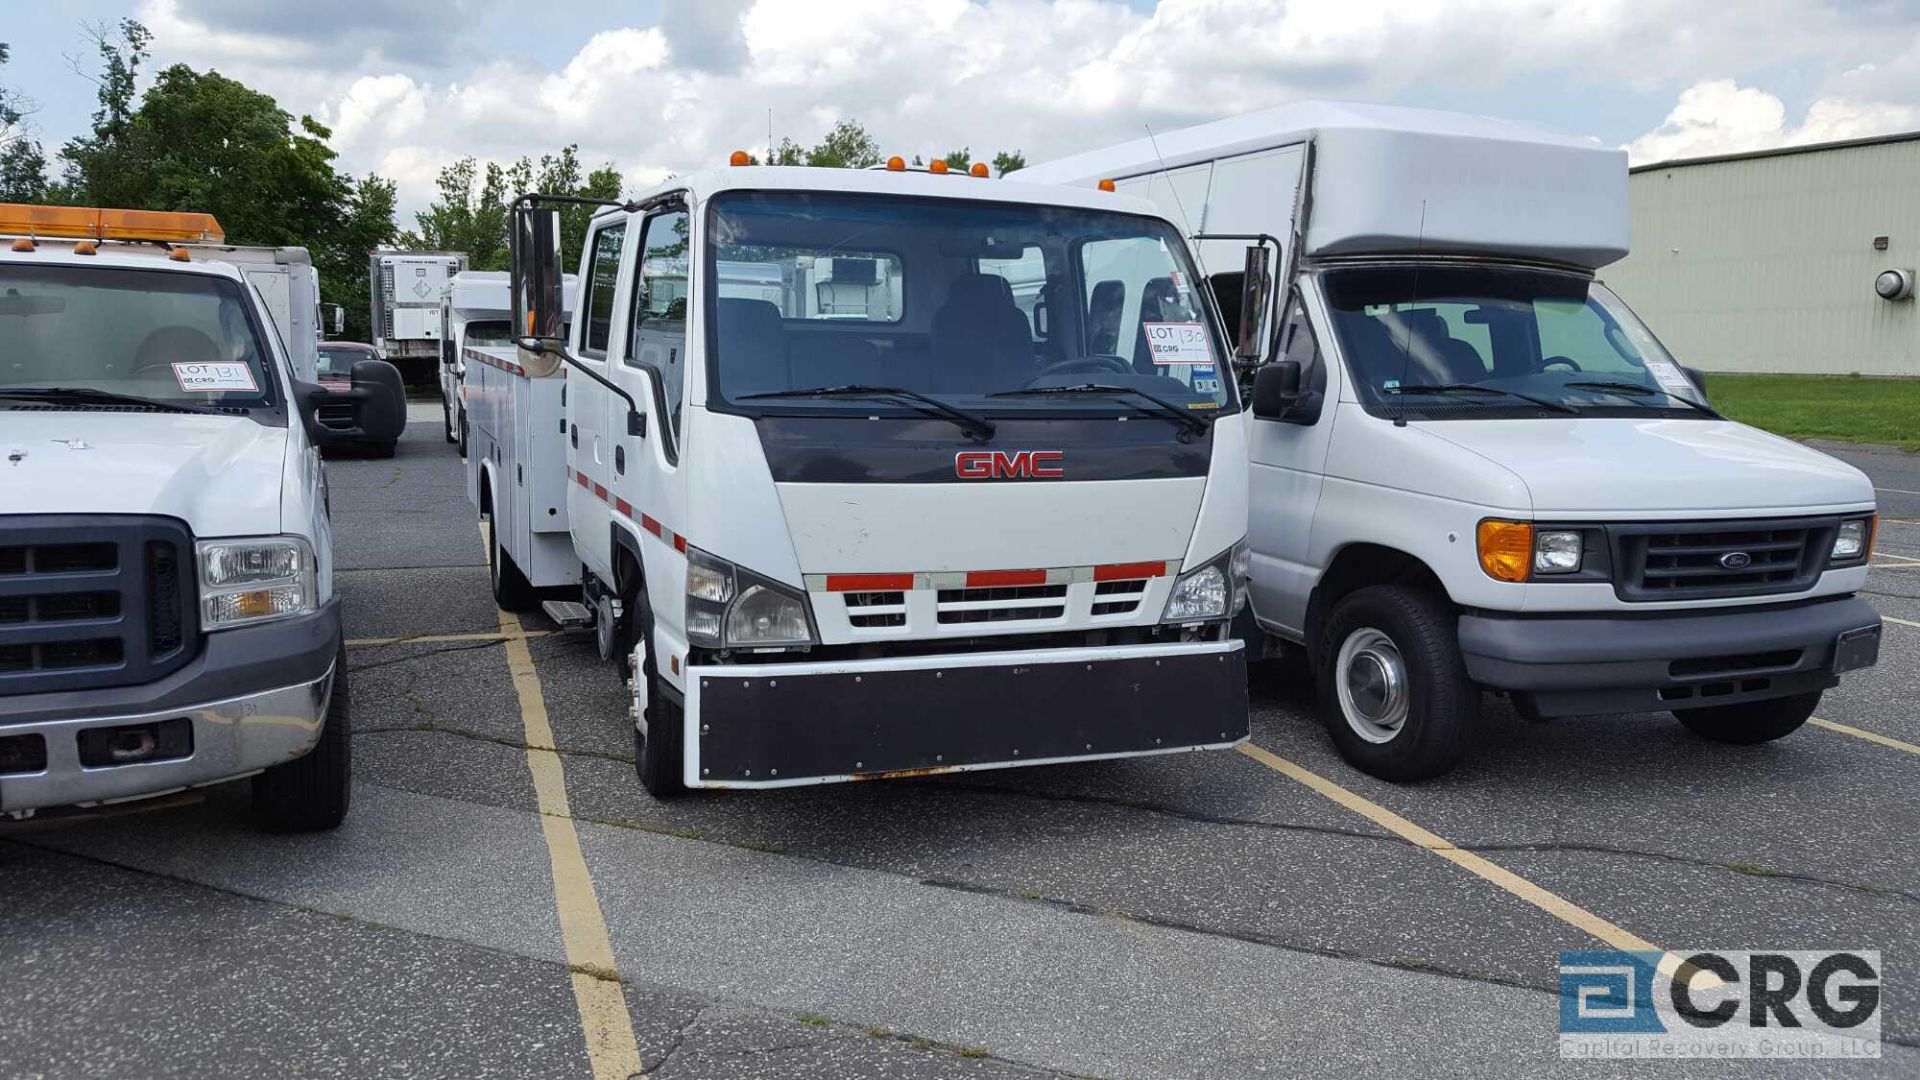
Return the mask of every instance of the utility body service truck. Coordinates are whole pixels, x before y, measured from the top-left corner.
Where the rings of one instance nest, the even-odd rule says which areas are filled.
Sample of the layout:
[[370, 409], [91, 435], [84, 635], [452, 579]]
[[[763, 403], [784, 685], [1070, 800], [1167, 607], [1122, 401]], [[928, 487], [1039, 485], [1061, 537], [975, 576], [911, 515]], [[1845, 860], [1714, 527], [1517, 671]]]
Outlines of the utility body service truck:
[[[1344, 756], [1363, 770], [1394, 780], [1425, 778], [1451, 769], [1463, 753], [1485, 689], [1504, 691], [1525, 718], [1668, 710], [1698, 735], [1735, 744], [1772, 740], [1799, 728], [1840, 675], [1876, 662], [1881, 619], [1861, 597], [1876, 522], [1874, 490], [1859, 470], [1788, 440], [1728, 421], [1707, 404], [1698, 375], [1683, 368], [1595, 273], [1627, 253], [1629, 228], [1625, 153], [1523, 124], [1423, 110], [1308, 102], [1176, 131], [1022, 170], [1017, 179], [1114, 189], [1149, 199], [1195, 235], [1265, 234], [1282, 267], [1262, 365], [1241, 371], [1249, 395], [1253, 639], [1305, 645], [1320, 684], [1323, 718]], [[1223, 297], [1243, 289], [1216, 240], [1199, 248]]]
[[442, 358], [442, 301], [452, 277], [468, 268], [468, 255], [460, 252], [379, 250], [369, 253], [370, 308], [372, 343], [409, 383], [424, 384], [434, 379]]
[[[252, 776], [253, 806], [262, 825], [275, 830], [327, 829], [343, 819], [349, 799], [348, 692], [339, 603], [334, 593], [325, 477], [316, 447], [337, 437], [314, 416], [324, 390], [296, 375], [296, 348], [276, 328], [270, 304], [249, 280], [248, 264], [286, 265], [283, 250], [226, 247], [217, 221], [205, 215], [0, 204], [0, 729], [0, 812], [17, 819], [45, 808], [90, 807]], [[365, 412], [391, 409], [381, 397], [362, 400]], [[292, 305], [312, 307], [312, 295], [295, 290]]]
[[[898, 158], [873, 171], [750, 166], [737, 164], [684, 176], [593, 216], [581, 256], [579, 313], [563, 341], [555, 198], [524, 196], [514, 210], [515, 327], [528, 329], [510, 366], [484, 364], [485, 394], [470, 388], [472, 493], [491, 523], [494, 588], [503, 607], [526, 608], [544, 588], [570, 587], [584, 610], [548, 609], [594, 625], [602, 653], [629, 672], [641, 783], [657, 796], [689, 787], [753, 788], [1232, 747], [1248, 733], [1243, 646], [1228, 631], [1243, 594], [1246, 474], [1243, 415], [1224, 366], [1232, 355], [1178, 229], [1144, 200], [906, 170]], [[1114, 351], [1139, 328], [1109, 325], [1147, 293], [1170, 343], [1146, 363]], [[526, 457], [523, 442], [491, 436], [486, 412], [525, 409], [501, 425], [562, 452]], [[495, 371], [549, 390], [494, 395]], [[1016, 281], [1043, 283], [1031, 315], [1016, 303]]]
[[[463, 456], [466, 452], [468, 421], [465, 397], [466, 353], [471, 350], [512, 361], [514, 342], [510, 293], [510, 275], [504, 271], [463, 271], [452, 276], [443, 295], [440, 310], [441, 359], [439, 369], [439, 384], [447, 442], [458, 445]], [[571, 311], [575, 286], [574, 275], [566, 275], [566, 308]]]

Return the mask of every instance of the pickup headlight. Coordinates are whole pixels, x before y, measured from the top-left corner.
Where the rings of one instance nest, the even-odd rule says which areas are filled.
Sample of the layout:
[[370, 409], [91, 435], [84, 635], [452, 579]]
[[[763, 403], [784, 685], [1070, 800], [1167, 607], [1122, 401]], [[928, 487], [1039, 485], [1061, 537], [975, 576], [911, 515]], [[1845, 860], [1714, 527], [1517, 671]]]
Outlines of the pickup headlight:
[[1830, 563], [1845, 563], [1864, 562], [1870, 555], [1878, 515], [1841, 521], [1830, 555]]
[[800, 592], [689, 546], [686, 592], [686, 626], [690, 642], [706, 648], [785, 648], [811, 645], [815, 640], [806, 599]]
[[308, 614], [316, 610], [316, 562], [308, 541], [296, 536], [203, 540], [196, 545], [201, 602], [202, 629], [212, 631]]
[[1237, 612], [1245, 603], [1247, 578], [1250, 561], [1250, 550], [1244, 540], [1207, 563], [1183, 574], [1176, 580], [1161, 618], [1162, 623], [1183, 623], [1226, 618]]

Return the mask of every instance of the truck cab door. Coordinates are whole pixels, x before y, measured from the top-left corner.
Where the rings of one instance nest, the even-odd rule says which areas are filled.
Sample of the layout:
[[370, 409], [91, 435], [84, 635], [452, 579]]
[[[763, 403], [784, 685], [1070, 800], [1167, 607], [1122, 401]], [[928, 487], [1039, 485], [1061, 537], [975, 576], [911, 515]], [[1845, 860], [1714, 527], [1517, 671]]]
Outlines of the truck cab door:
[[631, 507], [635, 516], [645, 514], [657, 520], [679, 520], [669, 502], [668, 478], [677, 466], [680, 408], [684, 394], [690, 289], [689, 217], [684, 208], [672, 205], [651, 210], [641, 225], [630, 294], [626, 294], [626, 335], [611, 377], [633, 397], [646, 421], [643, 436], [629, 436], [625, 417], [627, 402], [611, 394], [608, 426], [614, 446], [611, 486], [618, 497]]
[[1321, 339], [1297, 290], [1284, 310], [1279, 358], [1302, 363], [1302, 387], [1308, 391], [1307, 399], [1280, 420], [1249, 417], [1251, 594], [1255, 615], [1266, 629], [1297, 638], [1303, 635], [1307, 602], [1320, 568], [1309, 565], [1314, 519], [1324, 489], [1324, 471], [1335, 419], [1339, 372], [1318, 343]]
[[[574, 482], [568, 487], [568, 509], [575, 550], [582, 562], [605, 581], [612, 581], [609, 522], [612, 512], [613, 453], [608, 426], [613, 396], [601, 383], [575, 372], [566, 381], [563, 413], [567, 426], [567, 461]], [[587, 274], [579, 307], [576, 357], [585, 368], [606, 378], [610, 352], [624, 319], [617, 303], [627, 230], [624, 219], [604, 223], [587, 237]]]

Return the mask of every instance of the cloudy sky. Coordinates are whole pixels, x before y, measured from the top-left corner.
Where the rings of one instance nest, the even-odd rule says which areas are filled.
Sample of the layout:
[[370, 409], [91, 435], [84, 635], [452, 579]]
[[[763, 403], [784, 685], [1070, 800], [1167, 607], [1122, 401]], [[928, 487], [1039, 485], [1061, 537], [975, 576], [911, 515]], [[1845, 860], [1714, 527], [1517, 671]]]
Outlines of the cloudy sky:
[[398, 180], [403, 213], [425, 204], [439, 165], [462, 154], [503, 160], [577, 141], [587, 162], [615, 161], [633, 188], [767, 144], [767, 130], [811, 144], [839, 117], [858, 118], [890, 152], [936, 154], [966, 144], [980, 156], [1019, 148], [1032, 162], [1171, 127], [1308, 97], [1360, 100], [1464, 110], [1538, 122], [1630, 148], [1636, 162], [1920, 128], [1920, 0], [1586, 0], [1455, 0], [1419, 5], [1397, 0], [742, 0], [335, 0], [314, 3], [277, 0], [0, 0], [0, 35], [15, 52], [0, 77], [40, 101], [36, 121], [50, 149], [86, 126], [94, 87], [70, 69], [68, 56], [90, 64], [81, 21], [135, 16], [155, 32], [153, 70], [172, 61], [221, 70], [330, 125], [344, 166]]

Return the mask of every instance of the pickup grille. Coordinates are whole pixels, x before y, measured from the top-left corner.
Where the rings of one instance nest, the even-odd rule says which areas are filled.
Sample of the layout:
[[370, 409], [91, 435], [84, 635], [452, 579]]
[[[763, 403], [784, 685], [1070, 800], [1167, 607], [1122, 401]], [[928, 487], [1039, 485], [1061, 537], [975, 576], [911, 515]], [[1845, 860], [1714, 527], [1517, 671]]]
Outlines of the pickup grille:
[[1624, 601], [1690, 600], [1796, 592], [1812, 586], [1826, 564], [1839, 523], [1836, 518], [1687, 523], [1611, 527], [1617, 567], [1616, 592]]
[[190, 578], [192, 539], [180, 522], [155, 516], [0, 516], [0, 696], [136, 684], [162, 677], [189, 661], [197, 645]]

